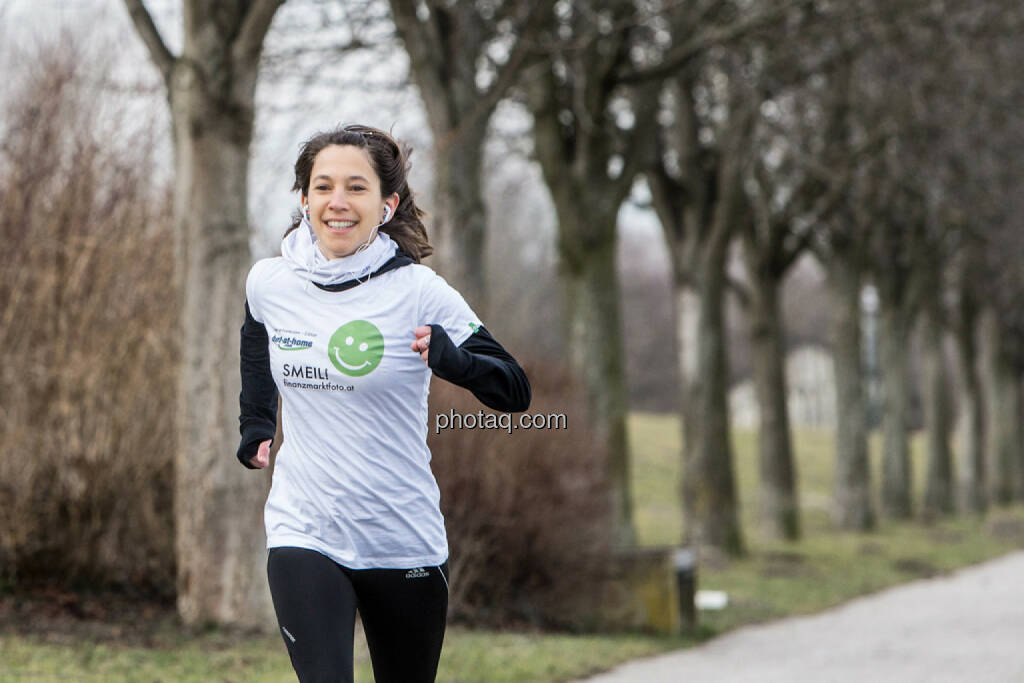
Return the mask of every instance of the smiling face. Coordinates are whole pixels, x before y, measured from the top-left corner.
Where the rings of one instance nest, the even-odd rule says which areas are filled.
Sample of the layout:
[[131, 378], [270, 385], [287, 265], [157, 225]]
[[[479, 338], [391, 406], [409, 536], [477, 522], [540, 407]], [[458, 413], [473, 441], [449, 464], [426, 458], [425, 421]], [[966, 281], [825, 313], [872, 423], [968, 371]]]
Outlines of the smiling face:
[[366, 151], [353, 145], [330, 145], [320, 151], [314, 161], [306, 200], [312, 225], [319, 247], [326, 258], [332, 259], [350, 255], [366, 242], [383, 218], [385, 205], [389, 205], [393, 213], [398, 203], [398, 195], [394, 194], [386, 200], [381, 196], [380, 180]]
[[355, 320], [341, 326], [334, 333], [328, 343], [328, 353], [331, 362], [338, 371], [350, 376], [363, 376], [374, 370], [381, 362], [384, 352], [384, 339], [378, 328], [370, 322], [362, 320]]

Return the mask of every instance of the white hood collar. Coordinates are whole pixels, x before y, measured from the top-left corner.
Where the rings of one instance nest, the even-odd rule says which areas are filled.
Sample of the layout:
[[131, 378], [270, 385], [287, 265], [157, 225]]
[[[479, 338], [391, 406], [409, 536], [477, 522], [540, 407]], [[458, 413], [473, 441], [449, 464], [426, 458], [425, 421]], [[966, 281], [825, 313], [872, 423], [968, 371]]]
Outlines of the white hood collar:
[[336, 259], [327, 259], [319, 247], [312, 229], [304, 219], [299, 226], [287, 234], [282, 241], [281, 252], [284, 259], [289, 262], [295, 272], [310, 281], [324, 285], [333, 285], [355, 279], [360, 279], [377, 270], [394, 256], [397, 250], [397, 244], [386, 234], [379, 231], [371, 244], [360, 252]]

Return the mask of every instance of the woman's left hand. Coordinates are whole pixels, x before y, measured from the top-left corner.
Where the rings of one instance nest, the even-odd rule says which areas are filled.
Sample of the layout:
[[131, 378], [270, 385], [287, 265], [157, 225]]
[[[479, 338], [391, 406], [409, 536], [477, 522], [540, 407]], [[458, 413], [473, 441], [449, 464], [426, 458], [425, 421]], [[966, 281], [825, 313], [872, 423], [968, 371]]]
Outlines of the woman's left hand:
[[424, 325], [415, 329], [414, 333], [416, 340], [411, 343], [412, 350], [419, 352], [425, 363], [428, 361], [430, 336], [431, 330], [430, 326]]

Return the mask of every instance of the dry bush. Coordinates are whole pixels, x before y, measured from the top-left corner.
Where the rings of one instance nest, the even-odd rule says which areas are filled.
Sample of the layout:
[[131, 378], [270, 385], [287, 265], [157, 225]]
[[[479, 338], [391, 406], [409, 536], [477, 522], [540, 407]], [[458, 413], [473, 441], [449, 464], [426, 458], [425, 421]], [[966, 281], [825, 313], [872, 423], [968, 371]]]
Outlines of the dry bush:
[[96, 92], [96, 81], [107, 66], [90, 57], [74, 37], [67, 34], [21, 59], [20, 80], [7, 90], [0, 154], [0, 226], [4, 247], [0, 270], [0, 344], [5, 356], [0, 372], [0, 570], [5, 579], [23, 584], [42, 581], [130, 586], [165, 595], [173, 591], [172, 456], [177, 350], [177, 298], [173, 284], [169, 188], [158, 172], [151, 135], [161, 127], [128, 115], [128, 104]]
[[438, 380], [432, 382], [429, 438], [450, 544], [451, 587], [450, 610], [453, 619], [469, 624], [499, 626], [520, 624], [574, 629], [591, 628], [595, 625], [594, 600], [609, 562], [610, 496], [606, 480], [603, 452], [586, 425], [584, 401], [563, 370], [539, 364], [524, 365], [532, 384], [533, 400], [528, 413], [565, 413], [567, 430], [502, 430], [476, 429], [447, 430], [434, 435], [434, 417], [437, 413], [490, 414], [470, 393]]

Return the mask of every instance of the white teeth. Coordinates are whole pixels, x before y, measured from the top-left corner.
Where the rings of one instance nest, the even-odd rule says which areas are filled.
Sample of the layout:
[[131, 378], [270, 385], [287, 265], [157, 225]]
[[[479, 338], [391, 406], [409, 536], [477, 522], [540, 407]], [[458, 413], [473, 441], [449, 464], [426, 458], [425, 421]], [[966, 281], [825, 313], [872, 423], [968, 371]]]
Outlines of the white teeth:
[[350, 227], [356, 224], [356, 221], [327, 221], [327, 225], [331, 228], [336, 229], [342, 229]]

